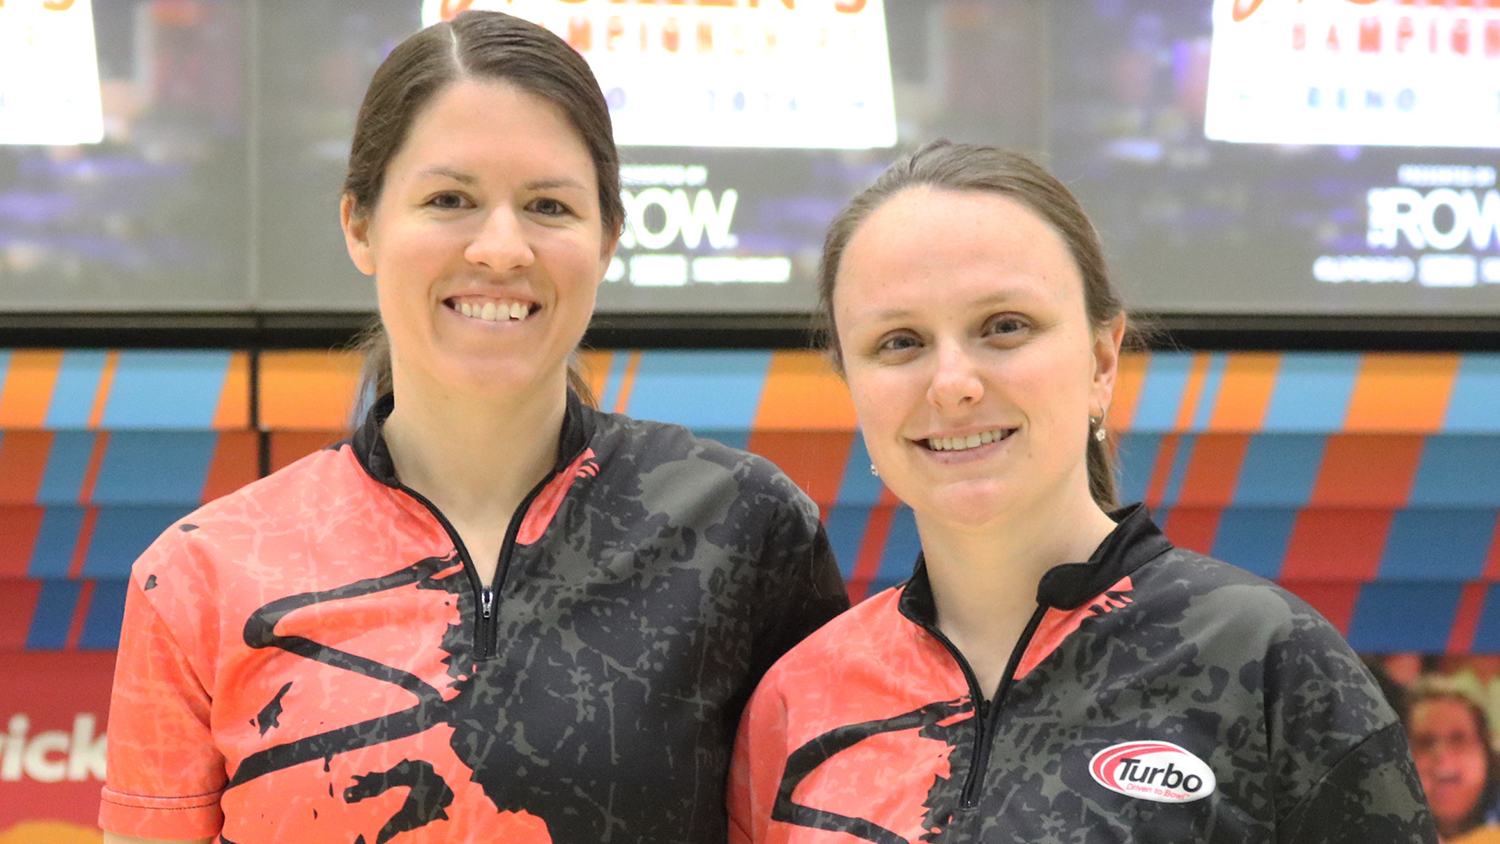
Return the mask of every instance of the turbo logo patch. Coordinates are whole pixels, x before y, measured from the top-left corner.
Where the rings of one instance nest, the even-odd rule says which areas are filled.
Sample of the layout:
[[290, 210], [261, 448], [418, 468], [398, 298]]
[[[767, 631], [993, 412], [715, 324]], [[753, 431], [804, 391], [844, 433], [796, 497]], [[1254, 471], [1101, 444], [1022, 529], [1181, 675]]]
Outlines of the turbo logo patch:
[[1089, 771], [1094, 780], [1109, 790], [1128, 796], [1163, 803], [1186, 803], [1207, 797], [1215, 791], [1217, 783], [1212, 768], [1180, 746], [1164, 741], [1136, 741], [1115, 745], [1098, 752], [1090, 762]]

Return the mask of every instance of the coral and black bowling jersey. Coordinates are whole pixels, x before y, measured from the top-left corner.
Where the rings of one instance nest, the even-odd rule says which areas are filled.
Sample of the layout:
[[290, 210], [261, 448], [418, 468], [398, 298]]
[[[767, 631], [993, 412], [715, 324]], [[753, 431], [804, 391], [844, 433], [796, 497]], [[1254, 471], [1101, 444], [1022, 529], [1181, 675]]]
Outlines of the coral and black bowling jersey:
[[1140, 505], [1116, 514], [1119, 524], [1089, 562], [1055, 567], [1041, 580], [1038, 605], [997, 690], [982, 694], [968, 665], [937, 628], [931, 589], [921, 562], [909, 583], [871, 598], [800, 643], [771, 670], [754, 696], [740, 730], [730, 792], [732, 841], [760, 844], [900, 844], [904, 842], [1069, 842], [1221, 842], [1225, 844], [1376, 844], [1437, 841], [1401, 726], [1365, 667], [1330, 624], [1294, 595], [1232, 566], [1171, 546]]
[[694, 436], [681, 427], [636, 421], [586, 408], [570, 395], [556, 466], [516, 512], [493, 583], [482, 583], [443, 515], [397, 481], [378, 428], [391, 403], [379, 402], [353, 439], [313, 455], [189, 515], [159, 538], [134, 565], [110, 713], [107, 774], [100, 817], [103, 829], [150, 839], [220, 837], [227, 842], [509, 842], [715, 842], [726, 835], [724, 792], [735, 726], [755, 681], [789, 647], [848, 605], [815, 505], [768, 461]]

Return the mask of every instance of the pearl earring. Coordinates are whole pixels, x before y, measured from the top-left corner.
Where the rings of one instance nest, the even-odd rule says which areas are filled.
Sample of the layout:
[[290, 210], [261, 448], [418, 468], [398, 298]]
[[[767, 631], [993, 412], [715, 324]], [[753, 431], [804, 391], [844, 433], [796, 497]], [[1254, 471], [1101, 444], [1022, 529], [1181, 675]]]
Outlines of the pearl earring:
[[879, 473], [877, 468], [873, 462], [870, 465], [870, 474], [875, 477], [879, 477]]

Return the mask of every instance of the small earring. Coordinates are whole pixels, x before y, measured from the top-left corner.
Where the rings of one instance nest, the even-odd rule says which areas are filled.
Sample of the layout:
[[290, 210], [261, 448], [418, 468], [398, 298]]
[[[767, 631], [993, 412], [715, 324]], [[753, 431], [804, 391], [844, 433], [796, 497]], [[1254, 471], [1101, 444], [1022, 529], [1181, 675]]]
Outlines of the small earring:
[[1095, 429], [1094, 438], [1096, 441], [1103, 442], [1106, 438], [1106, 432], [1102, 425]]
[[875, 477], [879, 477], [879, 473], [877, 468], [873, 462], [870, 465], [870, 474]]
[[1089, 418], [1090, 425], [1093, 429], [1093, 437], [1096, 441], [1101, 442], [1105, 441], [1107, 434], [1105, 428], [1105, 424], [1107, 417], [1107, 406], [1101, 413], [1100, 417], [1096, 420], [1092, 417]]

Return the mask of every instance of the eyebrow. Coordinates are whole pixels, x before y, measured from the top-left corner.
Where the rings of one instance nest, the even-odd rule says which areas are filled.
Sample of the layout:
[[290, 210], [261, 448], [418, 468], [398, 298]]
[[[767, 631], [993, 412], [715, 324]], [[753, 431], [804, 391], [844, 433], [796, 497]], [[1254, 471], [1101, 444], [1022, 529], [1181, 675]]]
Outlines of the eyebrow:
[[[1025, 301], [1033, 298], [1028, 291], [1013, 290], [983, 297], [978, 300], [968, 303], [967, 306], [976, 310], [983, 310], [996, 307], [1009, 305], [1018, 301]], [[879, 321], [897, 321], [911, 317], [915, 312], [909, 309], [897, 308], [877, 312], [872, 316]]]
[[[472, 185], [478, 183], [478, 178], [472, 174], [442, 166], [435, 166], [422, 171], [418, 175], [422, 177], [439, 177], [451, 179], [465, 185]], [[569, 188], [586, 189], [585, 185], [574, 179], [568, 178], [555, 178], [538, 180], [526, 183], [524, 187], [529, 190], [546, 190], [560, 188]]]

